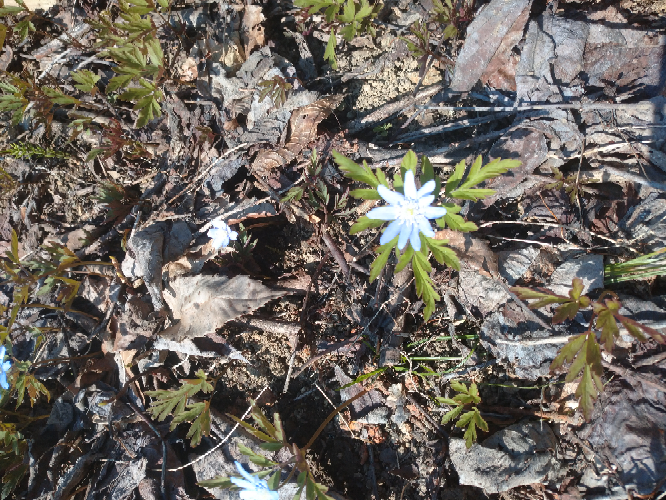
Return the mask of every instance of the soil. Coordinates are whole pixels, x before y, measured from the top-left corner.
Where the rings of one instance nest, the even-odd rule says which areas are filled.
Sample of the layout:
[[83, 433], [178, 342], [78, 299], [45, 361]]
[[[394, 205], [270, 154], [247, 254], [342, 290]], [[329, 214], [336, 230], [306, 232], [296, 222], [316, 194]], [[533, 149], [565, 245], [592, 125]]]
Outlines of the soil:
[[[311, 21], [305, 31], [318, 76], [300, 83], [306, 90], [344, 98], [328, 117], [313, 125], [317, 136], [266, 176], [256, 175], [255, 159], [265, 150], [286, 152], [296, 132], [289, 126], [279, 130], [279, 108], [257, 114], [256, 128], [248, 127], [250, 101], [219, 96], [238, 83], [215, 86], [213, 57], [199, 48], [216, 31], [239, 29], [244, 4], [178, 4], [174, 10], [194, 9], [205, 25], [183, 29], [185, 48], [174, 35], [164, 42], [165, 52], [172, 51], [176, 67], [195, 57], [200, 78], [166, 86], [165, 120], [134, 131], [131, 104], [121, 103], [116, 116], [129, 136], [154, 153], [133, 158], [129, 146], [108, 158], [85, 159], [101, 135], [71, 140], [64, 117], [56, 114], [50, 127], [36, 123], [9, 124], [9, 114], [2, 115], [1, 149], [20, 140], [67, 152], [68, 159], [2, 157], [1, 166], [14, 182], [1, 192], [0, 251], [11, 250], [12, 228], [19, 233], [19, 255], [23, 260], [42, 253], [41, 244], [58, 242], [85, 261], [137, 258], [130, 238], [152, 224], [167, 222], [165, 242], [177, 240], [171, 231], [179, 220], [187, 223], [192, 238], [179, 254], [191, 265], [205, 252], [207, 223], [246, 201], [252, 207], [238, 217], [254, 247], [204, 260], [198, 274], [233, 277], [247, 276], [285, 294], [197, 339], [195, 354], [152, 347], [163, 330], [174, 322], [167, 308], [156, 310], [148, 275], [120, 276], [109, 265], [86, 268], [97, 275], [68, 274], [84, 283], [71, 307], [90, 316], [36, 308], [20, 310], [17, 330], [10, 335], [15, 361], [31, 358], [36, 337], [26, 326], [45, 328], [41, 359], [68, 359], [34, 372], [51, 394], [33, 406], [3, 406], [3, 423], [19, 423], [23, 417], [43, 418], [21, 430], [30, 442], [29, 472], [12, 494], [14, 498], [160, 498], [161, 442], [147, 422], [147, 391], [173, 388], [202, 369], [217, 382], [210, 398], [214, 428], [198, 447], [189, 446], [188, 426], [153, 422], [168, 448], [168, 467], [180, 467], [214, 447], [232, 425], [227, 415], [241, 416], [255, 398], [268, 416], [280, 415], [290, 441], [302, 448], [336, 406], [350, 398], [344, 386], [364, 374], [385, 370], [351, 387], [372, 390], [371, 403], [344, 409], [325, 428], [306, 455], [317, 481], [329, 487], [331, 497], [351, 499], [538, 499], [620, 498], [635, 494], [655, 499], [665, 486], [659, 478], [637, 479], [624, 461], [626, 448], [609, 446], [601, 425], [617, 407], [618, 426], [633, 421], [622, 401], [646, 401], [653, 434], [662, 429], [664, 347], [653, 340], [641, 344], [624, 338], [604, 359], [609, 390], [601, 395], [590, 422], [581, 418], [574, 385], [548, 370], [551, 359], [527, 366], [511, 355], [502, 359], [497, 347], [526, 340], [546, 349], [554, 345], [535, 334], [541, 327], [509, 294], [507, 284], [544, 287], [562, 265], [589, 255], [600, 256], [600, 291], [603, 286], [603, 265], [660, 249], [659, 224], [648, 239], [622, 225], [634, 208], [663, 198], [664, 171], [656, 167], [665, 142], [657, 139], [649, 156], [630, 132], [626, 142], [634, 149], [618, 151], [610, 162], [653, 181], [652, 186], [599, 172], [604, 159], [568, 152], [569, 143], [550, 128], [531, 146], [510, 150], [516, 123], [505, 115], [441, 135], [402, 140], [403, 134], [487, 116], [448, 110], [426, 110], [408, 124], [418, 105], [490, 106], [516, 93], [477, 86], [449, 99], [432, 95], [413, 103], [413, 92], [449, 87], [472, 15], [458, 26], [460, 36], [441, 47], [443, 57], [422, 76], [423, 62], [412, 56], [400, 36], [409, 36], [409, 25], [432, 8], [431, 2], [387, 1], [380, 14], [378, 34], [339, 44], [337, 72], [322, 60], [327, 33]], [[371, 207], [353, 199], [341, 210], [313, 208], [304, 201], [293, 205], [275, 202], [295, 182], [307, 186], [312, 149], [316, 146], [331, 199], [354, 189], [330, 157], [332, 149], [395, 173], [407, 148], [430, 155], [442, 180], [456, 161], [493, 156], [494, 147], [523, 157], [543, 155], [527, 174], [518, 194], [503, 194], [488, 206], [465, 204], [462, 214], [482, 228], [470, 239], [450, 242], [465, 262], [461, 272], [436, 264], [433, 279], [442, 299], [427, 322], [409, 274], [392, 272], [394, 262], [380, 279], [369, 284], [368, 276], [379, 234], [376, 230], [349, 235], [350, 226]], [[537, 480], [498, 493], [483, 485], [460, 481], [466, 474], [450, 454], [451, 439], [462, 439], [464, 430], [440, 421], [448, 409], [435, 401], [438, 397], [452, 398], [451, 379], [477, 383], [489, 432], [479, 431], [479, 440], [538, 421], [553, 431], [559, 449], [547, 451], [559, 462]], [[559, 18], [578, 21], [603, 15], [622, 28], [665, 34], [666, 1], [559, 1], [553, 11]], [[195, 484], [214, 475], [233, 472], [233, 461], [242, 458], [236, 440], [257, 444], [247, 433], [238, 433], [221, 448], [223, 456], [202, 473], [190, 466], [170, 477], [169, 498], [239, 498]], [[262, 3], [264, 41], [251, 51], [267, 47], [284, 58], [281, 75], [298, 66], [297, 44], [282, 29], [299, 30], [294, 11], [281, 2]], [[662, 332], [666, 278], [660, 276], [608, 287], [648, 319]], [[543, 186], [551, 179], [548, 161], [568, 174], [596, 176], [610, 187], [574, 196]], [[107, 6], [88, 1], [52, 9], [48, 15], [67, 29]], [[148, 467], [129, 491], [120, 490], [120, 464], [112, 473], [102, 459], [135, 464], [138, 456], [147, 459]], [[38, 33], [15, 51], [7, 72], [25, 69], [17, 54], [30, 55], [49, 39], [40, 21]], [[513, 284], [507, 281], [506, 262], [528, 247], [539, 251]], [[484, 338], [483, 327], [494, 313], [502, 315], [503, 340]], [[119, 399], [107, 420], [93, 420], [104, 407], [93, 402], [94, 393]], [[560, 120], [591, 132], [599, 124], [579, 111]], [[647, 457], [654, 471], [662, 471], [664, 442]], [[658, 98], [619, 88], [633, 104]], [[113, 184], [124, 194], [118, 204], [102, 202]], [[528, 11], [534, 20], [552, 7], [536, 0]], [[132, 376], [132, 409], [118, 410]], [[16, 290], [6, 282], [0, 287], [0, 297], [7, 306]], [[596, 102], [621, 103], [608, 92], [578, 84], [604, 94]], [[247, 54], [237, 64], [226, 80], [242, 73]], [[38, 300], [46, 305], [62, 300], [53, 292]], [[514, 190], [514, 176], [492, 188]], [[616, 115], [603, 126], [625, 129]], [[560, 336], [579, 333], [573, 329], [550, 329]], [[519, 323], [531, 325], [521, 336], [512, 329]], [[32, 77], [45, 68], [32, 59]], [[201, 92], [207, 71], [212, 92]], [[60, 73], [49, 73], [50, 84], [59, 84]], [[72, 412], [71, 419], [54, 417], [58, 411]], [[513, 56], [519, 55], [524, 39], [513, 47]], [[550, 323], [551, 315], [539, 313], [538, 320]], [[472, 141], [499, 132], [489, 142]], [[62, 80], [65, 90], [73, 92], [70, 80]], [[109, 69], [100, 64], [94, 69], [102, 75]], [[639, 445], [654, 443], [649, 433]], [[604, 198], [613, 188], [622, 195]]]

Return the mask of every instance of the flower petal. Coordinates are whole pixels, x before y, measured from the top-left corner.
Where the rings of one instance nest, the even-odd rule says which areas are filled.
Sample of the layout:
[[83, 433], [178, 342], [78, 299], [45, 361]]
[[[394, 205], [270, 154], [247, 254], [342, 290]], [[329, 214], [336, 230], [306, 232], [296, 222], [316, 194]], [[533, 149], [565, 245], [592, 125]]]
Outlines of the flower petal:
[[0, 370], [5, 372], [8, 371], [11, 367], [11, 363], [10, 361], [6, 361], [1, 365]]
[[409, 236], [410, 243], [412, 247], [415, 251], [420, 251], [421, 247], [420, 233], [418, 225], [415, 224]]
[[5, 372], [1, 372], [0, 375], [0, 387], [1, 387], [6, 390], [9, 389], [9, 385], [7, 379], [6, 373]]
[[379, 195], [387, 202], [392, 205], [401, 204], [404, 200], [404, 196], [398, 192], [392, 191], [384, 186], [380, 184], [377, 188]]
[[413, 228], [413, 224], [410, 222], [406, 222], [402, 224], [398, 242], [398, 249], [403, 250], [406, 245]]
[[[253, 488], [256, 488], [256, 486], [259, 480], [255, 477], [248, 473], [241, 464], [237, 461], [235, 461], [235, 465], [240, 474], [249, 482], [251, 483]], [[234, 477], [229, 479], [233, 481]], [[247, 486], [240, 486], [242, 487], [246, 487], [247, 489]]]
[[435, 181], [431, 179], [427, 182], [418, 190], [416, 194], [416, 198], [421, 198], [424, 196], [433, 192], [436, 186], [436, 185]]
[[234, 231], [230, 231], [229, 234], [229, 239], [234, 241], [236, 240], [238, 236], [238, 232]]
[[417, 199], [417, 192], [414, 177], [414, 173], [410, 170], [408, 170], [405, 175], [404, 182], [404, 192], [405, 198], [412, 199]]
[[6, 354], [6, 349], [4, 345], [3, 344], [0, 348], [0, 360], [3, 360]]
[[430, 222], [424, 217], [418, 217], [415, 221], [418, 225], [419, 231], [426, 236], [431, 238], [435, 236], [435, 232], [432, 228]]
[[439, 207], [429, 206], [431, 207], [426, 207], [421, 211], [422, 215], [429, 219], [436, 219], [445, 216], [447, 212], [447, 209], [443, 207]]
[[398, 218], [398, 214], [397, 209], [393, 206], [384, 206], [375, 208], [369, 211], [366, 215], [369, 219], [386, 220], [384, 221], [394, 220]]
[[404, 222], [396, 220], [390, 223], [384, 231], [380, 239], [380, 243], [381, 245], [385, 244], [389, 242], [393, 239], [401, 232], [402, 226]]
[[428, 206], [433, 202], [435, 198], [434, 195], [426, 195], [424, 196], [418, 200], [418, 204], [421, 209], [422, 209]]

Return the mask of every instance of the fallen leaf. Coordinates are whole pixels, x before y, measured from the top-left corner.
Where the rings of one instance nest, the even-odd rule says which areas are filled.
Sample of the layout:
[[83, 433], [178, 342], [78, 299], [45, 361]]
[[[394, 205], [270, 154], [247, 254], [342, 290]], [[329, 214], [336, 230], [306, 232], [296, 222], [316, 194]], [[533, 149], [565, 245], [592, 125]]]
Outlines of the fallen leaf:
[[462, 233], [455, 231], [445, 229], [436, 232], [435, 239], [440, 240], [448, 240], [448, 246], [452, 248], [458, 255], [461, 261], [468, 265], [473, 269], [486, 276], [494, 278], [499, 276], [497, 255], [490, 248], [486, 241], [476, 238], [467, 233]]
[[327, 97], [297, 109], [293, 112], [289, 122], [290, 137], [285, 147], [276, 151], [268, 150], [262, 150], [258, 155], [253, 164], [253, 169], [261, 175], [268, 176], [272, 170], [280, 166], [285, 165], [291, 161], [311, 142], [317, 137], [317, 127], [340, 103], [344, 96], [337, 95]]
[[264, 19], [261, 5], [246, 5], [242, 23], [243, 25], [243, 29], [242, 40], [244, 45], [246, 59], [251, 53], [255, 47], [262, 47], [265, 43], [264, 29], [261, 25]]
[[260, 282], [245, 276], [231, 278], [219, 276], [196, 276], [176, 278], [168, 284], [164, 291], [164, 298], [172, 312], [174, 318], [181, 321], [161, 332], [160, 337], [176, 341], [189, 338], [200, 337], [214, 332], [226, 323], [260, 307], [270, 300], [283, 296], [286, 292], [269, 289]]

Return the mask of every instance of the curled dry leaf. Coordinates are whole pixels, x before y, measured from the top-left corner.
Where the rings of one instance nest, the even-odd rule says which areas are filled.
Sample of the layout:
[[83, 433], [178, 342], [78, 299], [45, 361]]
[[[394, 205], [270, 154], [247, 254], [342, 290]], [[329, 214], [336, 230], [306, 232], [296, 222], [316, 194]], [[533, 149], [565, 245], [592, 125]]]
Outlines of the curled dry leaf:
[[257, 281], [245, 276], [230, 278], [219, 276], [194, 276], [176, 278], [164, 289], [164, 297], [172, 312], [175, 319], [180, 319], [179, 323], [164, 330], [159, 336], [168, 339], [178, 341], [183, 339], [199, 337], [212, 333], [227, 322], [246, 314], [260, 307], [270, 300], [283, 296], [286, 292], [272, 290]]

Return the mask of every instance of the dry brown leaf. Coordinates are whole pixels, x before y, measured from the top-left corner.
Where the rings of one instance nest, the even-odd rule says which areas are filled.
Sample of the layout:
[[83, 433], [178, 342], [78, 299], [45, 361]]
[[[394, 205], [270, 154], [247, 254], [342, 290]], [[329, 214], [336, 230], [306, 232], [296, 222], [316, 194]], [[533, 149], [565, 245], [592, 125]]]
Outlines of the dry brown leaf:
[[440, 240], [448, 240], [448, 246], [455, 251], [463, 264], [467, 264], [468, 266], [486, 276], [496, 279], [499, 275], [497, 255], [490, 248], [486, 241], [474, 237], [469, 234], [445, 229], [436, 232], [435, 239]]
[[326, 97], [306, 106], [297, 109], [293, 112], [289, 122], [290, 138], [285, 147], [276, 151], [264, 150], [259, 153], [253, 164], [254, 171], [263, 176], [268, 176], [270, 172], [280, 166], [285, 165], [291, 161], [309, 144], [317, 138], [317, 127], [340, 103], [344, 96], [340, 95]]
[[265, 43], [264, 29], [261, 25], [264, 19], [261, 5], [247, 5], [245, 8], [245, 12], [243, 18], [243, 33], [242, 38], [244, 45], [246, 58], [249, 57], [252, 51], [256, 47], [262, 47]]
[[164, 297], [172, 312], [174, 319], [180, 319], [179, 323], [161, 332], [160, 336], [172, 340], [200, 337], [214, 332], [227, 322], [261, 307], [270, 300], [283, 296], [286, 292], [271, 290], [261, 283], [246, 276], [238, 276], [231, 279], [220, 276], [194, 276], [176, 278], [164, 289]]

